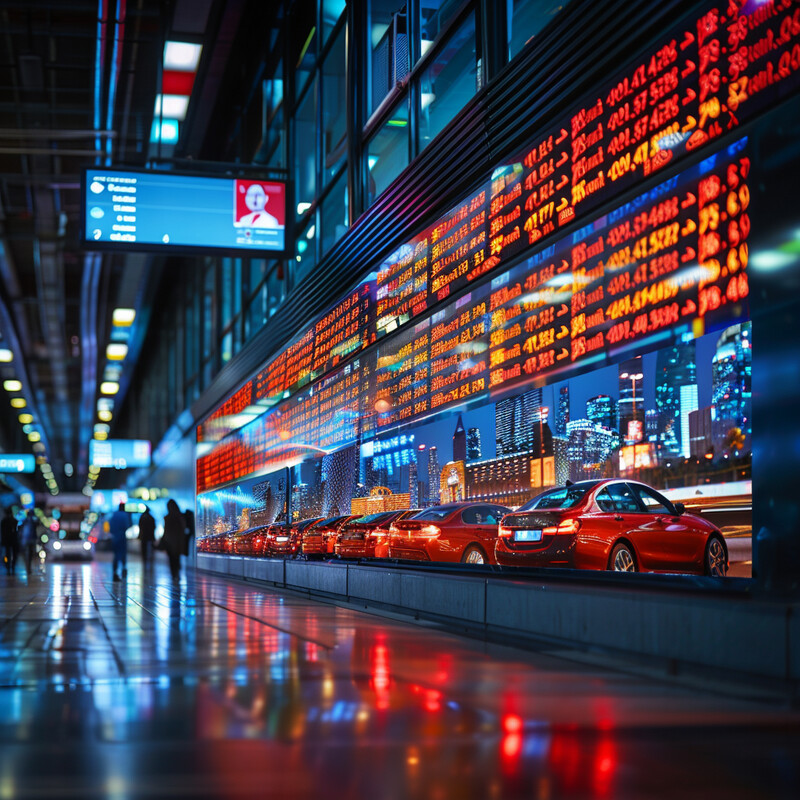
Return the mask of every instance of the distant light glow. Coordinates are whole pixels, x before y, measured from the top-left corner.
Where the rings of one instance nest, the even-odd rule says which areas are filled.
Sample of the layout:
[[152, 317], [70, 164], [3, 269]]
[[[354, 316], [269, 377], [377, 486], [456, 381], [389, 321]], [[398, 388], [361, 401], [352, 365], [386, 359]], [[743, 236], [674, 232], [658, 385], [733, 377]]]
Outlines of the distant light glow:
[[166, 41], [165, 46], [163, 64], [164, 68], [168, 70], [184, 71], [191, 72], [197, 70], [202, 50], [202, 45], [184, 42], [174, 41]]
[[154, 113], [156, 117], [163, 117], [168, 119], [181, 121], [185, 119], [188, 108], [189, 97], [184, 95], [169, 94], [163, 95], [159, 93], [156, 97], [155, 109]]
[[16, 392], [21, 391], [22, 385], [20, 381], [15, 379], [8, 379], [3, 382], [3, 386], [6, 391], [11, 392]]
[[100, 384], [100, 390], [102, 394], [107, 395], [114, 395], [118, 393], [119, 389], [119, 385], [117, 382], [105, 381]]
[[112, 323], [117, 326], [123, 327], [132, 325], [135, 319], [136, 315], [135, 309], [129, 308], [115, 308], [112, 313]]
[[105, 410], [100, 410], [97, 415], [100, 420], [104, 422], [110, 422], [113, 417], [112, 412]]
[[26, 436], [30, 442], [39, 442], [41, 439], [41, 433], [33, 431]]
[[0, 362], [8, 363], [13, 361], [13, 352], [6, 348], [0, 348]]
[[33, 416], [29, 413], [21, 413], [18, 418], [20, 423], [24, 425], [29, 424], [33, 422]]
[[107, 344], [106, 355], [107, 359], [116, 361], [123, 360], [127, 355], [128, 351], [128, 347], [126, 344], [116, 343]]
[[12, 398], [10, 402], [12, 407], [17, 409], [24, 408], [28, 405], [24, 398]]
[[164, 118], [159, 123], [159, 119], [154, 119], [151, 130], [150, 142], [154, 144], [160, 142], [168, 144], [176, 144], [179, 139], [179, 123], [177, 119], [168, 119]]

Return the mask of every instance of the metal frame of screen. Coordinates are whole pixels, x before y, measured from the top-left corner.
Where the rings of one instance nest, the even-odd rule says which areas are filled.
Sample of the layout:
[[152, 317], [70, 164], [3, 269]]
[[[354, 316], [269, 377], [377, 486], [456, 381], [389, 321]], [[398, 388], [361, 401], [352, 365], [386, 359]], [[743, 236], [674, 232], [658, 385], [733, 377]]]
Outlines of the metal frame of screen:
[[[264, 171], [254, 174], [249, 173], [238, 175], [217, 175], [210, 173], [156, 170], [122, 167], [86, 167], [81, 174], [81, 202], [80, 217], [81, 245], [88, 251], [117, 252], [143, 252], [182, 255], [211, 255], [266, 258], [287, 258], [287, 237], [288, 220], [286, 214], [289, 183], [285, 176], [273, 177], [274, 171]], [[248, 180], [282, 184], [284, 189], [284, 208], [283, 247], [279, 249], [261, 248], [245, 246], [190, 245], [166, 243], [114, 241], [96, 241], [86, 237], [86, 219], [87, 174], [99, 171], [106, 173], [130, 173], [188, 178], [200, 178], [227, 181]]]

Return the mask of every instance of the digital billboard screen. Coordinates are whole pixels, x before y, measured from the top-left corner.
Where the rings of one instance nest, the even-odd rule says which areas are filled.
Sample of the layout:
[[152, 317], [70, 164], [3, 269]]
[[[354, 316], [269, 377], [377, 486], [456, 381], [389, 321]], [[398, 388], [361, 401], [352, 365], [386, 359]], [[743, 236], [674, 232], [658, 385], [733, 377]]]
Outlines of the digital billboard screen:
[[128, 468], [149, 467], [151, 458], [151, 446], [149, 440], [109, 440], [104, 441], [90, 440], [89, 461], [94, 467], [123, 469]]
[[84, 170], [82, 192], [82, 220], [83, 244], [87, 249], [161, 251], [182, 251], [230, 253], [282, 253], [285, 243], [285, 184], [274, 181], [180, 174], [171, 172], [139, 171], [95, 167]]

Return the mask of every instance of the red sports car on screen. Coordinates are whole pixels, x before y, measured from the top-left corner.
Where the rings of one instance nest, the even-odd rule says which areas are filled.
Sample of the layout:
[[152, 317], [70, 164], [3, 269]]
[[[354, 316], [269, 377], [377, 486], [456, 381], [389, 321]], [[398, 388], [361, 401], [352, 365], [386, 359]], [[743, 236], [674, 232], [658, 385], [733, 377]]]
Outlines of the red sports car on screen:
[[301, 548], [304, 556], [324, 556], [332, 553], [336, 537], [344, 524], [358, 516], [350, 514], [324, 519], [306, 528], [302, 535], [302, 543]]
[[420, 509], [381, 512], [356, 518], [345, 524], [340, 531], [334, 547], [334, 552], [341, 558], [387, 557], [388, 553], [388, 546], [390, 525], [397, 520], [406, 518], [420, 512]]
[[293, 556], [298, 553], [302, 539], [302, 532], [309, 526], [320, 521], [320, 516], [291, 523], [288, 533], [284, 522], [275, 523], [270, 526], [268, 537], [268, 555], [273, 556]]
[[235, 537], [232, 542], [232, 552], [238, 555], [257, 556], [261, 556], [265, 555], [265, 551], [264, 547], [266, 540], [267, 526], [257, 526], [234, 534]]
[[511, 510], [506, 507], [482, 502], [463, 502], [430, 507], [411, 517], [396, 521], [390, 528], [389, 558], [442, 562], [457, 562], [483, 564], [495, 562], [494, 552], [500, 519]]
[[654, 489], [639, 482], [614, 479], [577, 482], [542, 493], [502, 519], [495, 551], [497, 562], [502, 565], [534, 567], [538, 566], [620, 571], [675, 572], [724, 576], [728, 569], [728, 553], [724, 538], [718, 528], [699, 516], [686, 512], [682, 503], [674, 504]]

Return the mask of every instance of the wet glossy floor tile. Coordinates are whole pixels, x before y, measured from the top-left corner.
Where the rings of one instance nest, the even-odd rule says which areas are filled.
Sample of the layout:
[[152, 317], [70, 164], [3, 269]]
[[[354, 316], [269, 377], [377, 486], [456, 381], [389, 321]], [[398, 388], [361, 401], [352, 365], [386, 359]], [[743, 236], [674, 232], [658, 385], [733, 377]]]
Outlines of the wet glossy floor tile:
[[268, 797], [273, 798], [476, 798], [743, 798], [800, 796], [800, 728], [797, 715], [777, 706], [691, 691], [587, 665], [555, 653], [534, 653], [486, 644], [417, 625], [198, 575], [174, 585], [163, 566], [145, 575], [135, 561], [124, 584], [112, 584], [109, 564], [54, 565], [30, 578], [0, 576], [0, 798]]

